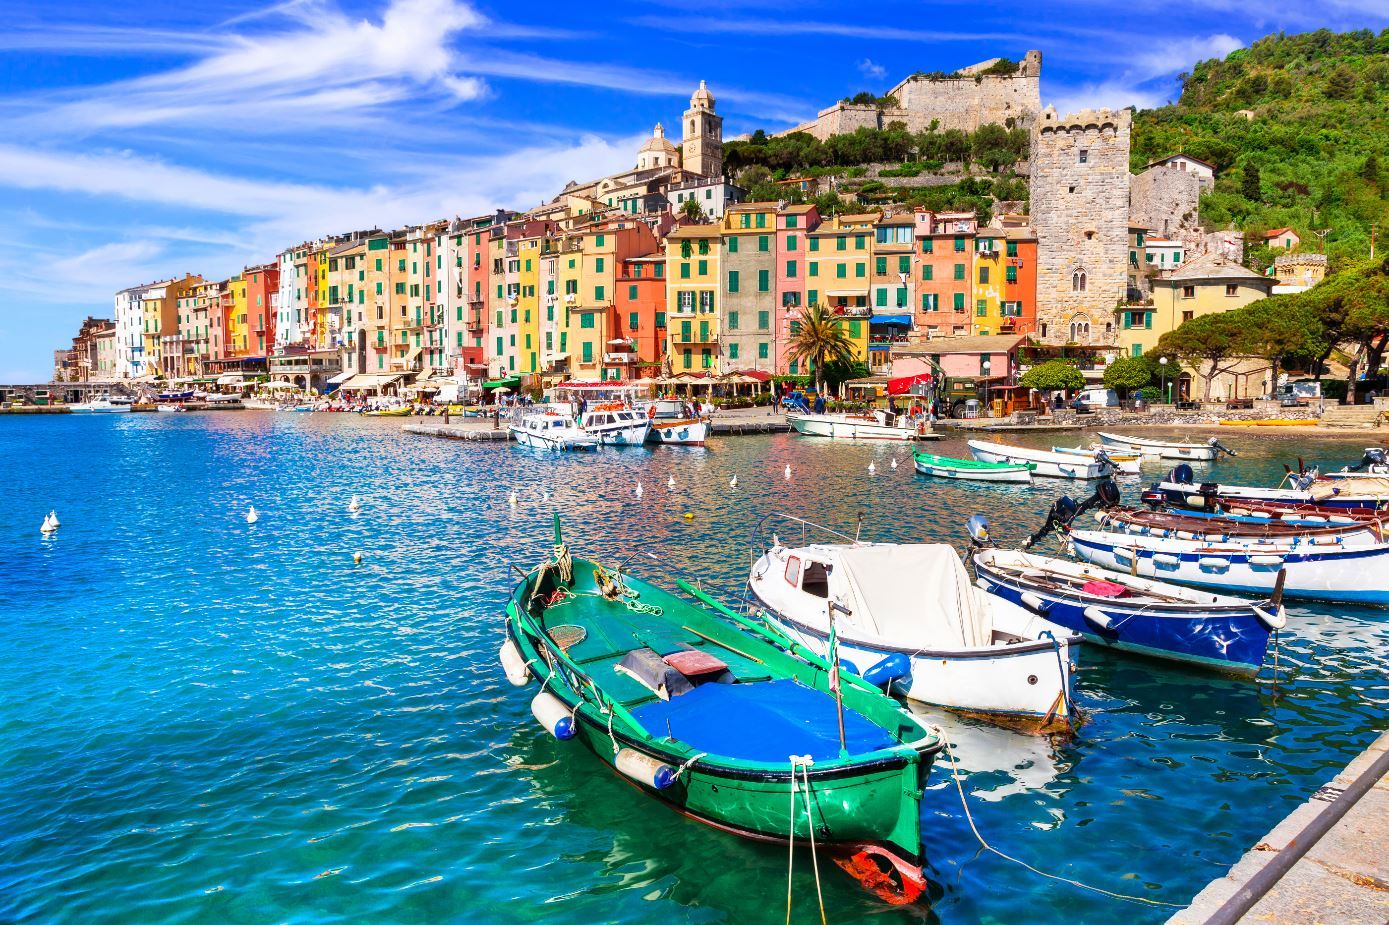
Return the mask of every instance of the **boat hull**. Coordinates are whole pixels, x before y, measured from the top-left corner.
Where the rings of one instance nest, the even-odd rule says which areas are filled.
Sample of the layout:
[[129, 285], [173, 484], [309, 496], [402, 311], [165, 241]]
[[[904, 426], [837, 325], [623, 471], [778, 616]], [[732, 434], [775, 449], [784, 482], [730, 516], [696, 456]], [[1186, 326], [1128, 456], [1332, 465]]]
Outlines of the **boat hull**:
[[587, 433], [596, 438], [601, 445], [610, 446], [640, 446], [645, 442], [651, 425], [645, 422], [640, 424], [613, 426], [584, 426]]
[[1219, 451], [1216, 447], [1197, 444], [1189, 444], [1130, 437], [1100, 432], [1099, 436], [1105, 445], [1150, 457], [1190, 462], [1194, 461], [1205, 462], [1214, 461]]
[[704, 445], [708, 436], [709, 422], [701, 419], [664, 420], [652, 419], [650, 431], [646, 438], [647, 442], [670, 445]]
[[1081, 480], [1089, 480], [1105, 478], [1112, 474], [1112, 468], [1106, 464], [1081, 457], [971, 440], [968, 445], [974, 458], [979, 461], [1023, 465], [1032, 464], [1032, 475]]
[[[1127, 475], [1135, 475], [1140, 474], [1142, 457], [1138, 455], [1125, 455], [1117, 452], [1113, 454], [1107, 454], [1116, 472]], [[1054, 446], [1051, 452], [1093, 460], [1095, 459], [1095, 451], [1091, 449]]]
[[887, 440], [908, 442], [920, 439], [932, 439], [935, 435], [926, 429], [918, 427], [888, 426], [866, 418], [861, 419], [840, 415], [793, 414], [787, 414], [787, 422], [800, 435], [859, 440]]
[[[1046, 619], [1083, 635], [1087, 641], [1112, 649], [1244, 675], [1253, 675], [1262, 667], [1271, 633], [1269, 625], [1255, 613], [1252, 604], [1243, 607], [1186, 605], [1154, 606], [1150, 602], [1128, 606], [1120, 599], [1107, 599], [1080, 593], [1071, 588], [1059, 592], [990, 566], [985, 555], [976, 555], [973, 565], [984, 591], [1024, 607], [1024, 594], [1040, 600]], [[1104, 628], [1085, 613], [1101, 613], [1110, 623]], [[1095, 579], [1106, 580], [1106, 573], [1095, 567]], [[1108, 576], [1122, 581], [1124, 576]]]
[[556, 435], [532, 431], [512, 425], [509, 429], [511, 435], [517, 444], [527, 447], [552, 451], [582, 451], [596, 449], [598, 442], [587, 434], [567, 434]]
[[1030, 484], [1032, 480], [1031, 469], [1025, 465], [999, 465], [995, 467], [983, 468], [951, 466], [948, 462], [941, 462], [934, 459], [924, 459], [918, 456], [914, 460], [915, 469], [918, 473], [929, 476], [948, 479], [1015, 484]]
[[1077, 557], [1095, 565], [1148, 578], [1222, 590], [1262, 594], [1272, 593], [1280, 569], [1287, 571], [1284, 596], [1313, 600], [1389, 605], [1389, 544], [1320, 550], [1308, 545], [1300, 548], [1272, 544], [1210, 545], [1180, 540], [1156, 540], [1099, 531], [1072, 531], [1068, 538]]
[[1203, 509], [1247, 501], [1268, 505], [1299, 506], [1307, 505], [1360, 510], [1373, 510], [1384, 505], [1389, 499], [1382, 496], [1358, 494], [1351, 490], [1337, 491], [1319, 498], [1307, 490], [1214, 484], [1193, 485], [1162, 481], [1151, 490], [1160, 493], [1166, 504], [1197, 509]]

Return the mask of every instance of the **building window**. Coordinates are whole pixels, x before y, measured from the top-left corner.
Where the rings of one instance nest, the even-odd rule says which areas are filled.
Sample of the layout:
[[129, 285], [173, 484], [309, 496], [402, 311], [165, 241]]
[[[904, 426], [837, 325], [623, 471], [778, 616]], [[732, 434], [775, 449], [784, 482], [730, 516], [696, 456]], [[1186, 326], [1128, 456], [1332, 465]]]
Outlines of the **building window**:
[[1227, 284], [1225, 288], [1225, 295], [1228, 297], [1234, 297], [1238, 295], [1238, 284]]
[[758, 270], [758, 292], [765, 292], [769, 291], [769, 270]]
[[1017, 283], [1018, 279], [1017, 267], [1013, 266], [1009, 266], [1005, 268], [1005, 279], [1007, 283]]
[[586, 329], [590, 329], [595, 328], [594, 313], [590, 312], [586, 312], [581, 315], [580, 327]]
[[875, 260], [875, 274], [884, 275], [887, 273], [887, 257], [877, 257]]
[[[769, 236], [763, 235], [758, 237], [758, 252], [767, 252], [769, 249]], [[758, 218], [763, 218], [760, 214]]]
[[979, 284], [985, 284], [989, 283], [989, 267], [985, 266], [981, 266], [979, 269]]
[[738, 237], [734, 236], [729, 236], [727, 243], [727, 248], [729, 253], [738, 253]]
[[1085, 271], [1081, 270], [1077, 270], [1073, 273], [1072, 282], [1072, 288], [1073, 292], [1085, 292], [1087, 288], [1087, 275]]
[[963, 281], [965, 278], [965, 265], [961, 263], [954, 264], [954, 279]]
[[701, 353], [701, 364], [704, 369], [709, 369], [712, 365], [712, 356], [710, 348], [702, 348]]
[[702, 277], [707, 275], [708, 271], [708, 262], [705, 260], [699, 260], [697, 263], [697, 274]]
[[957, 292], [953, 294], [953, 310], [957, 312], [965, 312], [965, 294]]
[[786, 235], [786, 249], [788, 252], [797, 250], [797, 240], [796, 235], [792, 234]]
[[793, 279], [797, 277], [797, 261], [791, 260], [786, 262], [785, 269], [785, 273], [788, 279]]
[[736, 311], [730, 311], [728, 314], [728, 326], [729, 330], [738, 330], [739, 326], [739, 313]]
[[1182, 287], [1182, 298], [1187, 299], [1195, 298], [1196, 292], [1196, 287], [1193, 285], [1187, 285]]
[[769, 329], [769, 311], [762, 310], [758, 312], [758, 329], [764, 331]]
[[1016, 258], [1018, 255], [1018, 245], [1016, 241], [1008, 241], [1006, 245], [1006, 255], [1011, 258]]
[[987, 307], [987, 300], [983, 299], [978, 299], [976, 306], [976, 313], [978, 317], [987, 317], [988, 312]]
[[1079, 164], [1088, 164], [1088, 149], [1079, 149]]
[[922, 268], [922, 277], [923, 281], [929, 281], [933, 280], [933, 266], [929, 264], [924, 264]]
[[735, 360], [739, 358], [739, 345], [736, 343], [730, 343], [728, 349], [728, 354], [730, 359]]
[[728, 283], [727, 288], [729, 292], [734, 293], [739, 292], [739, 271], [728, 271]]

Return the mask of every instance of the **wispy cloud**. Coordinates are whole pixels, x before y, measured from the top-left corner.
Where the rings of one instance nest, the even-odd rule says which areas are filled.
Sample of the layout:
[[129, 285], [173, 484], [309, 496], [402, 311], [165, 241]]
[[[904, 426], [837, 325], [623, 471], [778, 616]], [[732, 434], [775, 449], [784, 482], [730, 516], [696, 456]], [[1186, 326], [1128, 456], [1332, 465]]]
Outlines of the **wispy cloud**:
[[869, 78], [875, 80], [880, 80], [886, 77], [887, 73], [886, 68], [874, 62], [870, 58], [865, 58], [858, 62], [857, 67], [860, 73]]
[[1049, 85], [1045, 101], [1066, 113], [1094, 107], [1118, 108], [1133, 106], [1142, 109], [1160, 107], [1175, 97], [1178, 88], [1173, 77], [1201, 60], [1214, 57], [1223, 57], [1244, 45], [1239, 39], [1224, 33], [1212, 35], [1150, 40], [1131, 50], [1113, 48], [1106, 53], [1115, 61], [1109, 76], [1101, 80], [1075, 83], [1054, 89]]
[[820, 35], [891, 41], [940, 43], [944, 42], [1017, 41], [1028, 37], [1023, 33], [1004, 31], [975, 32], [913, 29], [848, 21], [818, 21], [706, 16], [640, 16], [630, 20], [634, 25], [677, 32], [685, 32], [790, 35]]

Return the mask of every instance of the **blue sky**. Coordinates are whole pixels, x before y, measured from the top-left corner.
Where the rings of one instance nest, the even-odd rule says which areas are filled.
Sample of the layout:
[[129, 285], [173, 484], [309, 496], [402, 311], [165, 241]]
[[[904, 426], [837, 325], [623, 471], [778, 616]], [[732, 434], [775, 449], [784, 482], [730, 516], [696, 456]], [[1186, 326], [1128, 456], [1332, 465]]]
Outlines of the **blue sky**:
[[536, 205], [571, 179], [586, 179], [631, 166], [636, 148], [657, 120], [675, 125], [699, 79], [707, 79], [730, 136], [759, 127], [783, 128], [860, 89], [881, 91], [914, 70], [948, 70], [987, 58], [1043, 51], [1043, 100], [1065, 110], [1095, 105], [1159, 105], [1176, 95], [1175, 75], [1199, 59], [1224, 54], [1269, 32], [1389, 26], [1389, 0], [1242, 2], [1231, 0], [1029, 0], [847, 3], [818, 0], [730, 0], [573, 3], [424, 0], [237, 2], [11, 3], [0, 45], [0, 383], [46, 381], [54, 348], [66, 343], [85, 314], [110, 315], [113, 290], [187, 271], [219, 278], [324, 233]]

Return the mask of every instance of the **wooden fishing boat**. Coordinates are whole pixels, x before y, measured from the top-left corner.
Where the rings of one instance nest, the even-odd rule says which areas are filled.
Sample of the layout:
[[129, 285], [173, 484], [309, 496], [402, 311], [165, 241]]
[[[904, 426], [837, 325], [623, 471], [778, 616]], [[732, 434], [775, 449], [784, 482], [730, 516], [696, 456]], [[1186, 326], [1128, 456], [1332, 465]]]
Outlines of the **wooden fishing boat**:
[[[832, 610], [838, 613], [836, 632], [842, 657], [853, 660], [867, 680], [886, 683], [908, 699], [1015, 726], [1032, 733], [1068, 730], [1077, 718], [1071, 693], [1071, 668], [1079, 638], [1020, 606], [987, 595], [972, 585], [956, 551], [946, 544], [900, 544], [855, 542], [851, 541], [784, 548], [776, 538], [752, 565], [748, 586], [771, 620], [818, 653], [827, 651]], [[784, 518], [823, 531], [820, 526], [790, 517]]]
[[1111, 451], [1101, 445], [1092, 445], [1088, 447], [1075, 447], [1053, 446], [1051, 452], [1085, 457], [1091, 459], [1098, 459], [1101, 455], [1110, 462], [1117, 474], [1139, 475], [1143, 456], [1136, 454], [1126, 454], [1117, 450]]
[[1285, 594], [1290, 597], [1336, 602], [1389, 604], [1389, 544], [1344, 545], [1332, 541], [1268, 540], [1243, 543], [1233, 539], [1219, 542], [1141, 536], [1107, 531], [1070, 530], [1066, 537], [1076, 557], [1099, 566], [1159, 580], [1246, 593], [1270, 594], [1281, 571], [1286, 571]]
[[1018, 465], [1031, 464], [1033, 475], [1084, 480], [1107, 478], [1113, 473], [1113, 466], [1105, 460], [1083, 458], [1068, 454], [970, 439], [967, 444], [974, 458], [982, 462], [1003, 463]]
[[1271, 488], [1210, 483], [1193, 483], [1193, 474], [1189, 466], [1183, 464], [1174, 468], [1165, 479], [1152, 485], [1142, 496], [1143, 503], [1156, 507], [1165, 505], [1203, 509], [1255, 502], [1266, 505], [1293, 506], [1315, 505], [1341, 509], [1378, 509], [1389, 503], [1389, 478], [1330, 481], [1306, 478], [1295, 487]]
[[912, 454], [917, 473], [935, 477], [961, 480], [1012, 483], [1031, 483], [1033, 465], [1024, 463], [1020, 464], [985, 462], [973, 459], [960, 459], [919, 452]]
[[940, 738], [896, 702], [860, 678], [836, 668], [790, 638], [741, 615], [683, 582], [702, 607], [593, 561], [571, 558], [555, 518], [553, 556], [526, 574], [510, 595], [500, 658], [511, 684], [541, 683], [530, 710], [542, 727], [557, 739], [579, 743], [643, 791], [694, 818], [730, 832], [761, 840], [814, 842], [846, 870], [892, 902], [912, 902], [923, 890], [919, 803], [930, 767], [942, 746]]
[[1257, 674], [1264, 661], [1272, 631], [1283, 627], [1287, 618], [1279, 602], [1271, 599], [1254, 601], [1178, 586], [1069, 560], [985, 546], [974, 552], [973, 563], [980, 588], [1043, 615], [1047, 620], [1084, 635], [1086, 641], [1117, 650], [1245, 675]]
[[[1227, 516], [1266, 520], [1273, 519], [1291, 522], [1311, 524], [1318, 523], [1352, 523], [1364, 521], [1379, 521], [1389, 518], [1389, 512], [1377, 509], [1341, 508], [1315, 504], [1280, 504], [1252, 501], [1225, 501], [1216, 505], [1214, 511]], [[1185, 512], [1199, 516], [1210, 516], [1205, 512], [1192, 509]]]
[[863, 440], [872, 439], [906, 441], [938, 439], [939, 435], [934, 433], [928, 420], [920, 416], [915, 419], [905, 414], [897, 414], [876, 408], [870, 413], [788, 413], [787, 422], [800, 435]]
[[1213, 461], [1221, 451], [1232, 456], [1238, 455], [1220, 444], [1217, 438], [1212, 437], [1204, 444], [1179, 441], [1163, 440], [1145, 437], [1135, 437], [1099, 432], [1099, 436], [1105, 445], [1115, 447], [1128, 452], [1138, 453], [1146, 456], [1187, 461]]
[[1309, 541], [1329, 538], [1345, 545], [1383, 543], [1386, 539], [1382, 523], [1375, 521], [1362, 521], [1345, 524], [1304, 524], [1280, 520], [1227, 517], [1125, 508], [1113, 508], [1096, 512], [1095, 519], [1108, 530], [1146, 536], [1208, 541], [1298, 539]]
[[383, 408], [378, 408], [364, 412], [365, 416], [378, 417], [401, 417], [413, 415], [413, 408], [407, 405], [402, 406]]

